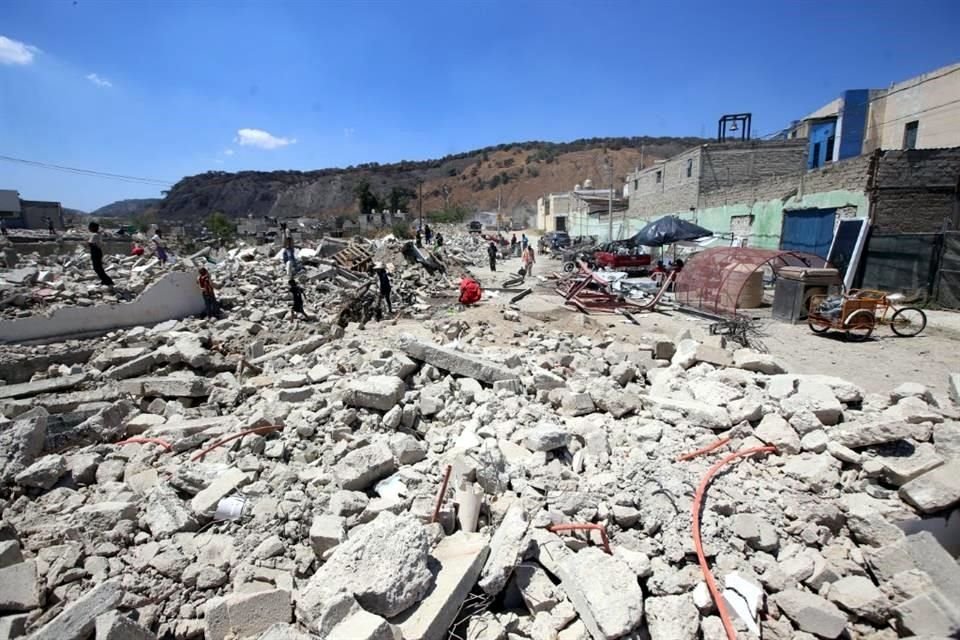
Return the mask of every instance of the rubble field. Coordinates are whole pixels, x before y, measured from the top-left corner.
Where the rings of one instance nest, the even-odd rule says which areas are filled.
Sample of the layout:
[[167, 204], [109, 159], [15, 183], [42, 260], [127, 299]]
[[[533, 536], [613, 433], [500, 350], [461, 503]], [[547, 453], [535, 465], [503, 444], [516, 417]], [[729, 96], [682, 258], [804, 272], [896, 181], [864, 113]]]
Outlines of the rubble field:
[[[504, 294], [463, 313], [456, 306], [456, 277], [486, 262], [481, 240], [451, 236], [439, 254], [447, 273], [432, 273], [390, 241], [368, 245], [369, 258], [392, 265], [398, 318], [381, 316], [371, 278], [316, 253], [301, 256], [310, 320], [291, 318], [283, 265], [270, 248], [244, 248], [193, 255], [174, 268], [208, 263], [227, 313], [219, 319], [191, 318], [117, 329], [100, 337], [0, 347], [0, 569], [0, 638], [272, 640], [642, 640], [951, 638], [960, 633], [960, 573], [956, 510], [960, 502], [960, 373], [933, 387], [904, 377], [880, 392], [849, 377], [794, 371], [781, 357], [729, 344], [692, 323], [668, 334], [669, 323], [637, 327], [554, 308], [555, 323], [525, 312]], [[71, 304], [110, 301], [83, 269], [62, 258], [24, 260], [37, 273], [16, 284], [7, 319]], [[126, 259], [111, 263], [118, 279], [149, 263]], [[148, 266], [138, 290], [161, 275], [159, 264]], [[59, 293], [38, 299], [30, 295], [39, 282]]]

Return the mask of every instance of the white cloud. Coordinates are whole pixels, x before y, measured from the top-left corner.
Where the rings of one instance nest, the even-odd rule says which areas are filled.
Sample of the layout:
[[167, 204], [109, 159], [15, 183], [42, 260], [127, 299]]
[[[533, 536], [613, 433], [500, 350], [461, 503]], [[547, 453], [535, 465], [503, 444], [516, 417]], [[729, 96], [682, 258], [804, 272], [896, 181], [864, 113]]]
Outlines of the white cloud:
[[228, 148], [223, 151], [223, 155], [227, 156], [231, 156], [234, 154], [234, 150], [230, 148]]
[[266, 131], [257, 129], [245, 128], [237, 130], [237, 137], [234, 141], [243, 146], [252, 146], [270, 150], [279, 148], [296, 143], [296, 139], [275, 136]]
[[0, 64], [13, 65], [27, 65], [32, 63], [36, 53], [41, 52], [38, 48], [10, 38], [0, 35]]
[[91, 73], [84, 77], [88, 80], [97, 86], [103, 88], [109, 88], [113, 86], [111, 82], [105, 78], [101, 77], [95, 73]]

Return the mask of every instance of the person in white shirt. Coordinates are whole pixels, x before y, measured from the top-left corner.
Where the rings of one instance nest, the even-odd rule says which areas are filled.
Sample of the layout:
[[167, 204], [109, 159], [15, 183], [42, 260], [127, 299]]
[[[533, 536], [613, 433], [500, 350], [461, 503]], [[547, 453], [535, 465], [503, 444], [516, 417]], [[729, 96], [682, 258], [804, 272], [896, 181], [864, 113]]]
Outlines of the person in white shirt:
[[152, 244], [154, 245], [155, 253], [161, 265], [166, 263], [168, 258], [165, 246], [163, 244], [161, 229], [157, 228], [151, 240]]

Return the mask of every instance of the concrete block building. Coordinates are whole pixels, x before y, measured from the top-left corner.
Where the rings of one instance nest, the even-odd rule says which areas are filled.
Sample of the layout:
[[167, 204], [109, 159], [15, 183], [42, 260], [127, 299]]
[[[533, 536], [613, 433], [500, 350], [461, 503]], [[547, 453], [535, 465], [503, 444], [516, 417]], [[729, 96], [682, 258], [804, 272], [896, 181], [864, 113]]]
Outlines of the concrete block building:
[[0, 215], [8, 228], [38, 229], [48, 229], [48, 221], [52, 221], [55, 228], [64, 229], [64, 219], [63, 208], [59, 202], [22, 200], [16, 190], [0, 190]]

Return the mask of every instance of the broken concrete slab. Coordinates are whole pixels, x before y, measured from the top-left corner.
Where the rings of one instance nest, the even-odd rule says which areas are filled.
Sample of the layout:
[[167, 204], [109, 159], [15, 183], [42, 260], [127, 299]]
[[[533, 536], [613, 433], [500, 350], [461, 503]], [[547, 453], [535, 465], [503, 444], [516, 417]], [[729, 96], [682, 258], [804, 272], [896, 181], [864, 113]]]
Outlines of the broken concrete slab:
[[524, 603], [532, 615], [542, 612], [549, 612], [555, 607], [563, 596], [557, 593], [557, 589], [546, 573], [539, 565], [532, 563], [522, 563], [516, 566], [514, 572], [516, 588], [519, 592]]
[[309, 532], [310, 545], [317, 557], [321, 557], [330, 549], [343, 542], [347, 538], [346, 519], [340, 516], [328, 514], [316, 514], [313, 519]]
[[71, 389], [85, 381], [89, 376], [85, 373], [48, 378], [16, 384], [0, 385], [0, 400], [12, 398], [21, 398]]
[[836, 425], [842, 417], [843, 406], [837, 398], [830, 387], [821, 383], [806, 379], [800, 379], [796, 392], [780, 402], [781, 407], [789, 417], [798, 412], [809, 411], [815, 415], [825, 425]]
[[402, 342], [402, 349], [410, 357], [427, 363], [437, 368], [460, 376], [472, 378], [488, 384], [492, 384], [497, 381], [514, 379], [521, 377], [509, 369], [466, 353], [412, 339], [407, 339]]
[[900, 497], [923, 513], [928, 514], [944, 510], [960, 502], [960, 459], [954, 459], [946, 464], [916, 477], [902, 485], [899, 490]]
[[156, 635], [148, 629], [139, 624], [129, 617], [117, 611], [112, 611], [98, 617], [95, 622], [95, 630], [96, 640], [156, 640]]
[[920, 442], [929, 440], [933, 429], [930, 424], [912, 424], [898, 420], [881, 419], [875, 422], [862, 422], [846, 423], [828, 432], [832, 440], [849, 448], [855, 449], [903, 440], [914, 440]]
[[771, 413], [764, 416], [754, 431], [754, 435], [765, 443], [776, 446], [778, 450], [788, 454], [800, 453], [801, 447], [801, 439], [791, 425], [782, 417], [776, 414]]
[[429, 570], [435, 575], [434, 587], [415, 607], [390, 621], [400, 629], [404, 640], [442, 640], [447, 637], [447, 632], [453, 623], [462, 604], [476, 582], [489, 552], [487, 535], [478, 533], [460, 532], [445, 538], [433, 549]]
[[211, 483], [192, 498], [190, 505], [194, 514], [206, 518], [212, 517], [220, 500], [227, 496], [238, 488], [248, 483], [249, 479], [246, 473], [236, 468], [231, 468], [218, 475]]
[[784, 365], [773, 356], [769, 354], [763, 354], [747, 349], [739, 349], [733, 353], [733, 366], [745, 370], [772, 375], [786, 373], [786, 369]]
[[321, 335], [319, 336], [313, 336], [286, 346], [253, 359], [250, 363], [257, 366], [276, 360], [286, 360], [295, 355], [312, 352], [324, 344], [330, 339], [327, 336]]
[[51, 488], [67, 470], [67, 464], [64, 456], [53, 454], [42, 457], [16, 476], [15, 480], [20, 486], [45, 490]]
[[506, 584], [514, 568], [518, 563], [525, 548], [526, 537], [529, 521], [521, 502], [515, 501], [508, 509], [490, 542], [490, 554], [483, 568], [478, 584], [483, 591], [489, 595], [494, 595], [500, 592]]
[[250, 593], [235, 593], [212, 599], [203, 606], [204, 614], [204, 640], [224, 640], [229, 637], [246, 637], [265, 631], [274, 624], [289, 622], [292, 614], [290, 592], [281, 588]]
[[125, 380], [120, 383], [121, 392], [143, 397], [184, 398], [196, 398], [208, 396], [210, 392], [210, 381], [206, 378], [183, 372], [167, 376], [159, 377], [142, 377]]
[[649, 635], [651, 640], [697, 640], [700, 623], [698, 611], [690, 594], [647, 598], [644, 604]]
[[873, 584], [872, 580], [864, 576], [846, 576], [832, 583], [827, 594], [828, 599], [838, 605], [843, 609], [875, 623], [882, 624], [888, 617], [890, 604], [881, 590]]
[[96, 586], [71, 603], [57, 616], [32, 635], [32, 640], [85, 640], [94, 632], [97, 618], [115, 608], [125, 595], [120, 579], [111, 579]]
[[884, 479], [895, 486], [900, 486], [921, 475], [940, 466], [944, 463], [944, 459], [936, 453], [934, 446], [929, 443], [921, 443], [914, 445], [906, 442], [902, 442], [884, 455], [877, 456], [874, 460], [880, 463]]
[[166, 537], [182, 531], [195, 531], [199, 525], [195, 516], [180, 499], [172, 488], [162, 485], [154, 488], [147, 495], [147, 504], [143, 518], [147, 527], [155, 537]]
[[95, 335], [119, 328], [151, 325], [174, 318], [182, 318], [203, 313], [204, 301], [196, 284], [194, 274], [183, 271], [169, 271], [147, 288], [133, 301], [125, 303], [79, 307], [63, 307], [47, 313], [0, 323], [0, 342], [23, 342], [52, 338], [64, 338], [82, 335]]
[[296, 605], [302, 619], [316, 625], [328, 599], [332, 594], [342, 591], [352, 594], [365, 610], [390, 618], [399, 615], [424, 598], [432, 587], [435, 579], [428, 566], [430, 542], [423, 525], [409, 514], [397, 516], [389, 512], [381, 512], [372, 522], [363, 526], [346, 541], [336, 547], [329, 559], [320, 567], [301, 591]]
[[388, 411], [398, 404], [403, 397], [406, 389], [403, 379], [396, 376], [371, 376], [364, 379], [350, 382], [344, 397], [345, 403], [351, 406], [374, 409], [381, 411]]
[[593, 638], [599, 640], [612, 640], [627, 634], [641, 623], [644, 612], [644, 598], [635, 573], [625, 563], [595, 547], [587, 547], [569, 557], [561, 563], [558, 569], [562, 587]]
[[40, 586], [38, 582], [36, 560], [29, 560], [0, 569], [0, 611], [9, 612], [20, 612], [32, 610], [40, 606]]
[[386, 442], [381, 441], [355, 450], [349, 453], [337, 463], [332, 471], [341, 489], [361, 491], [367, 488], [375, 482], [393, 473], [397, 467], [391, 450]]
[[772, 598], [777, 605], [799, 629], [823, 638], [838, 638], [843, 632], [847, 623], [847, 617], [832, 603], [817, 595], [797, 589], [789, 589], [776, 594]]
[[902, 632], [914, 634], [910, 637], [935, 639], [946, 638], [956, 638], [960, 630], [960, 609], [956, 608], [938, 589], [933, 589], [924, 593], [919, 594], [897, 605], [893, 610]]

